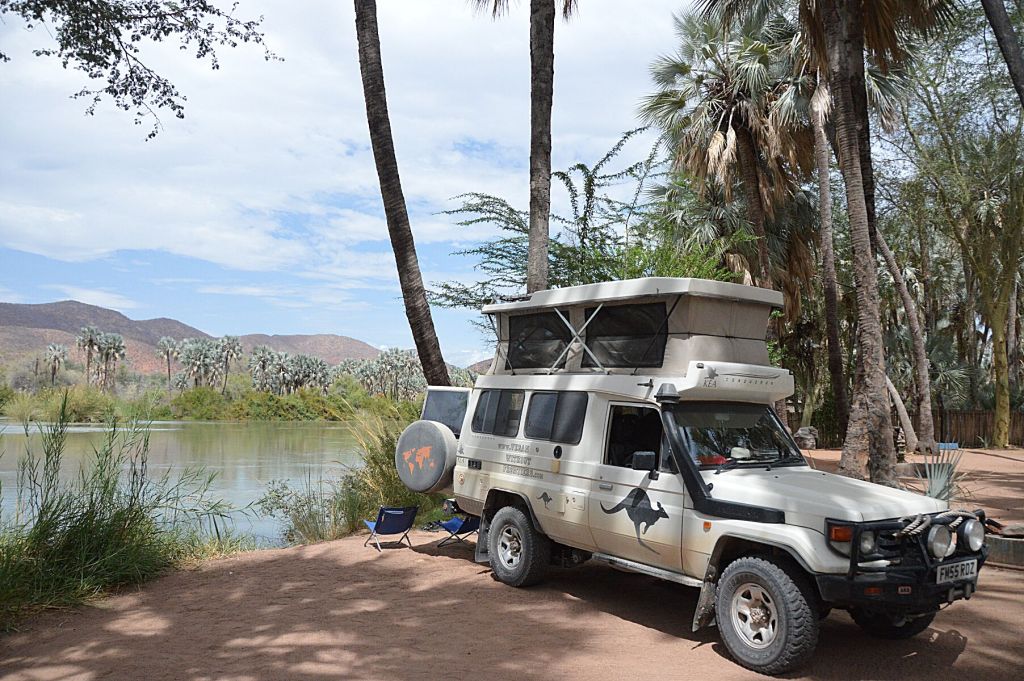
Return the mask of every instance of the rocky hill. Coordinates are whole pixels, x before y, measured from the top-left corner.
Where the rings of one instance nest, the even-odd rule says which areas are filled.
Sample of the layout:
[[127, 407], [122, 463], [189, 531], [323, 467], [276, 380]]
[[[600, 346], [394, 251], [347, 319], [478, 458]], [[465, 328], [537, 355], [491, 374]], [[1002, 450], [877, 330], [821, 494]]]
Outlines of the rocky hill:
[[[48, 343], [58, 343], [67, 346], [72, 361], [83, 362], [85, 358], [75, 348], [75, 336], [83, 326], [92, 325], [105, 332], [118, 333], [125, 337], [128, 369], [145, 374], [163, 373], [166, 368], [155, 347], [161, 337], [169, 336], [179, 340], [186, 338], [210, 338], [209, 334], [174, 319], [162, 318], [143, 320], [133, 320], [116, 311], [75, 301], [62, 301], [53, 303], [37, 304], [0, 303], [0, 365], [11, 367], [28, 364], [42, 356]], [[347, 358], [366, 359], [375, 357], [380, 350], [364, 342], [345, 336], [329, 334], [301, 335], [279, 335], [252, 334], [239, 336], [247, 353], [256, 345], [266, 345], [280, 352], [299, 353], [318, 356], [333, 365]]]

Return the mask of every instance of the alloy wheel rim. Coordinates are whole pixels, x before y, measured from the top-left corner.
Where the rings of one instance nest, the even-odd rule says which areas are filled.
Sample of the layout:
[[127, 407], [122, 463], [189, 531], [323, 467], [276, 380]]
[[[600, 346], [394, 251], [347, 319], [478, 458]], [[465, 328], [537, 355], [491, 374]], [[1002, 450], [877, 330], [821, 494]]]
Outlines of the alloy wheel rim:
[[748, 582], [741, 585], [734, 592], [731, 605], [731, 620], [736, 631], [747, 645], [757, 649], [762, 649], [770, 646], [780, 633], [781, 629], [776, 602], [772, 596], [760, 585]]

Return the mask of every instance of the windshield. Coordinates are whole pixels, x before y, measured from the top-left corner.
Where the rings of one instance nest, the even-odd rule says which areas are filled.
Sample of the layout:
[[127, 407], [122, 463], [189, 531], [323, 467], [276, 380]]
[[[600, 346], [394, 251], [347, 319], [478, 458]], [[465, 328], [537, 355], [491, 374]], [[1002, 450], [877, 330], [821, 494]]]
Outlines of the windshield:
[[725, 464], [732, 465], [777, 463], [796, 464], [805, 463], [799, 450], [770, 407], [762, 405], [729, 403], [684, 402], [673, 406], [672, 413], [688, 453], [701, 467], [717, 467]]

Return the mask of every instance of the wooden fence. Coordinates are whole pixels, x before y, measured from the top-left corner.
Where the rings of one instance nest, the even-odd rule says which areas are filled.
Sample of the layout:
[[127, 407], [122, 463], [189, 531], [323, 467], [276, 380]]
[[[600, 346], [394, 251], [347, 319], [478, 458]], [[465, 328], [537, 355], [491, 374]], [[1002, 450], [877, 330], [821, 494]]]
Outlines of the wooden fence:
[[[933, 414], [936, 439], [942, 442], [957, 442], [964, 447], [981, 447], [992, 442], [995, 422], [994, 412], [981, 410], [950, 410], [940, 411], [936, 410]], [[820, 417], [816, 414], [812, 423], [819, 431], [818, 444], [819, 448], [838, 448], [842, 446], [842, 438], [837, 420], [830, 414], [824, 414]], [[1011, 417], [1009, 441], [1011, 445], [1024, 446], [1024, 412], [1011, 410]], [[894, 418], [894, 426], [899, 424]]]

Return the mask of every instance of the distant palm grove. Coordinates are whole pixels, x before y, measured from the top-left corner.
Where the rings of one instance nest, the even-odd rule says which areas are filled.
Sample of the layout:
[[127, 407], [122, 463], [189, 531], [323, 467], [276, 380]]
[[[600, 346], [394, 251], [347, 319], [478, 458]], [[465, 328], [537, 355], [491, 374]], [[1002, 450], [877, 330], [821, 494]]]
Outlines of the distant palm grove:
[[[124, 365], [127, 349], [123, 336], [86, 325], [77, 333], [74, 350], [60, 344], [48, 344], [41, 361], [8, 377], [0, 374], [0, 407], [8, 417], [27, 420], [52, 417], [63, 388], [70, 388], [70, 413], [82, 420], [102, 420], [118, 413], [126, 417], [173, 418], [339, 419], [351, 416], [354, 411], [369, 407], [378, 412], [412, 416], [417, 402], [427, 385], [415, 352], [388, 348], [373, 359], [346, 360], [334, 367], [314, 355], [281, 353], [261, 344], [246, 354], [238, 337], [176, 339], [162, 336], [156, 348], [165, 370], [157, 388], [156, 377], [146, 377], [128, 370]], [[470, 385], [475, 377], [469, 370], [449, 366], [450, 375], [459, 385]]]

